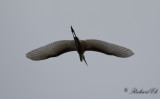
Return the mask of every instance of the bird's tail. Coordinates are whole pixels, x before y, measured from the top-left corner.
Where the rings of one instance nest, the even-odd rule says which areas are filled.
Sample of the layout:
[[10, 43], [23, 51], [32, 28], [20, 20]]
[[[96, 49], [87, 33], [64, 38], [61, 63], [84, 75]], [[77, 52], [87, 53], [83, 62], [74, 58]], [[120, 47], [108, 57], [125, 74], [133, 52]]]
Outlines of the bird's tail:
[[85, 58], [83, 54], [83, 59], [85, 62], [87, 66], [88, 66], [88, 65], [85, 59]]

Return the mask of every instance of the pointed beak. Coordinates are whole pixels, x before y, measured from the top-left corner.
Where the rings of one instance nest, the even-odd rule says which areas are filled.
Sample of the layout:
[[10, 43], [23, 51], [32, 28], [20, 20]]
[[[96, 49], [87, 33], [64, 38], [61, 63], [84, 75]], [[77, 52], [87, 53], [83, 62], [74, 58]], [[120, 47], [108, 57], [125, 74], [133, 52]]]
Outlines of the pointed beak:
[[73, 37], [76, 37], [76, 35], [74, 30], [71, 25], [71, 31], [73, 35]]
[[72, 34], [74, 32], [73, 27], [72, 29], [72, 25], [71, 28]]

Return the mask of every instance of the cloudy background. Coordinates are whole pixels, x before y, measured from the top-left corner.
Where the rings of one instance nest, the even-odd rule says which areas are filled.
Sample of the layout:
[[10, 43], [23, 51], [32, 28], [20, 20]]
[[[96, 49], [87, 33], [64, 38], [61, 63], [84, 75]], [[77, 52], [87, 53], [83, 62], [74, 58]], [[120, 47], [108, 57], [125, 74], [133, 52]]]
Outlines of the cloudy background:
[[[160, 53], [159, 39], [160, 35], [160, 0], [0, 0], [0, 76], [0, 99], [136, 99], [160, 99], [160, 91], [156, 94], [128, 94], [134, 88], [148, 90], [151, 88], [156, 88], [160, 90], [160, 63], [159, 59]], [[98, 39], [130, 48], [135, 54], [134, 56], [127, 58], [119, 58], [102, 54], [97, 52], [86, 52], [85, 55], [89, 66], [87, 67], [85, 63], [80, 61], [77, 52], [72, 52], [66, 53], [61, 56], [41, 61], [34, 61], [27, 59], [25, 55], [28, 51], [58, 40], [69, 40], [73, 39], [70, 28], [72, 24], [79, 39]], [[128, 92], [124, 92], [124, 88], [128, 88]]]

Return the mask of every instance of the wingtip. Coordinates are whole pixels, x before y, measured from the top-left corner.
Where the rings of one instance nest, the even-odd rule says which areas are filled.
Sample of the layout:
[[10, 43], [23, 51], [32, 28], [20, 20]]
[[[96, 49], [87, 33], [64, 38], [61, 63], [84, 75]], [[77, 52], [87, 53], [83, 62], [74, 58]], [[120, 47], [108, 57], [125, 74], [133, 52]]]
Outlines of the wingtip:
[[32, 50], [31, 52], [26, 53], [26, 58], [31, 59], [29, 60], [38, 61], [43, 59], [39, 59], [39, 56], [38, 58], [33, 56]]
[[132, 52], [131, 50], [131, 55], [129, 56], [133, 56], [134, 54], [133, 50]]
[[127, 55], [123, 57], [125, 58], [130, 57], [134, 55], [134, 51], [133, 53], [131, 50], [127, 53]]
[[30, 54], [30, 52], [26, 53], [26, 58], [31, 59], [29, 60], [33, 60]]

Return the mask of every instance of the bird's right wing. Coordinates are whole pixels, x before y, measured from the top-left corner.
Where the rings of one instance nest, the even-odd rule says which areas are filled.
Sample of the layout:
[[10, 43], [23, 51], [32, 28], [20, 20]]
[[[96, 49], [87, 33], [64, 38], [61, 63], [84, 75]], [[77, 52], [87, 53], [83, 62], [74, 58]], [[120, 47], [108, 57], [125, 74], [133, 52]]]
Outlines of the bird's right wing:
[[90, 39], [91, 40], [85, 40], [83, 43], [84, 49], [87, 51], [95, 51], [110, 55], [113, 55], [119, 57], [123, 57], [123, 58], [131, 56], [134, 54], [130, 49], [117, 45], [113, 44], [103, 41]]
[[41, 47], [31, 51], [26, 54], [26, 57], [32, 60], [43, 60], [51, 57], [55, 57], [59, 55], [70, 51], [74, 51], [76, 50], [74, 42], [74, 40], [64, 40], [60, 41], [57, 41]]

